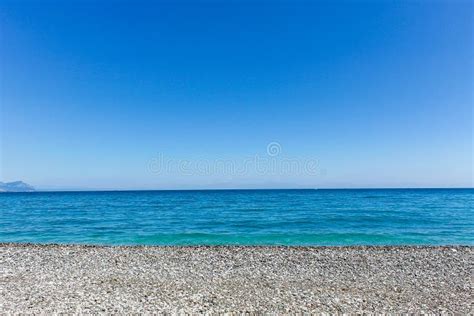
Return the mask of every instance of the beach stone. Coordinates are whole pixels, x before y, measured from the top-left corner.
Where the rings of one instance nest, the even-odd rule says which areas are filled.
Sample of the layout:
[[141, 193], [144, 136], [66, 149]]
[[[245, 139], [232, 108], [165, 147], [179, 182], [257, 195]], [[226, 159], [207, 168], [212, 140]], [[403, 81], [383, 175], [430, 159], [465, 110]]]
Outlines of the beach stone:
[[0, 244], [0, 313], [82, 314], [149, 313], [222, 313], [230, 315], [244, 313], [412, 313], [473, 314], [473, 277], [474, 247], [463, 246], [453, 247], [364, 247], [249, 247], [227, 246], [169, 247], [137, 246], [133, 247], [110, 247], [75, 245], [6, 244]]

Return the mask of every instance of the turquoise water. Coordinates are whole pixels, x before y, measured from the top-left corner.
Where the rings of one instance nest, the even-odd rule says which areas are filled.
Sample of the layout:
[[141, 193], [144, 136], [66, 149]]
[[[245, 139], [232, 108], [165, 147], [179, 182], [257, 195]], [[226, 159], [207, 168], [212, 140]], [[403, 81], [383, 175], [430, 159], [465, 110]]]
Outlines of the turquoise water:
[[270, 245], [363, 245], [453, 244], [474, 245], [473, 189], [422, 189], [400, 190], [240, 190], [218, 191], [140, 191], [118, 192], [58, 192], [6, 193], [0, 194], [0, 242], [64, 243], [174, 245], [221, 244]]

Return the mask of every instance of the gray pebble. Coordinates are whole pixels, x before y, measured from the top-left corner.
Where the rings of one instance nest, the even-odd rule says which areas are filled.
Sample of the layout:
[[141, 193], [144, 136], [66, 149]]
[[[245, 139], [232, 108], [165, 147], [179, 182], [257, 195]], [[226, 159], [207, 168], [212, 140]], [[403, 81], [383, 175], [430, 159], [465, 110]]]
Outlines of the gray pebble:
[[0, 313], [70, 313], [74, 314], [93, 313], [150, 313], [155, 312], [174, 313], [296, 313], [402, 313], [473, 314], [473, 277], [474, 247], [262, 247], [211, 246], [193, 247], [101, 247], [97, 246], [13, 244], [0, 244]]

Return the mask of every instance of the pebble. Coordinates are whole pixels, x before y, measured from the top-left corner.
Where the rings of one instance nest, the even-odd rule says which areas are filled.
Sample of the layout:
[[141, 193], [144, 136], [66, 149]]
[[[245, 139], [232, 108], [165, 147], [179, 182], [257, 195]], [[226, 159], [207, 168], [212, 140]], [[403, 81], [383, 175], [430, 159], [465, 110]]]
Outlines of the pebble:
[[117, 247], [74, 245], [0, 244], [0, 314], [22, 313], [55, 314], [62, 313], [73, 314], [158, 313], [220, 313], [232, 315], [238, 313], [359, 313], [416, 313], [473, 314], [473, 299], [474, 247], [465, 246], [447, 247], [414, 247], [410, 246], [382, 247], [359, 246], [351, 247], [248, 247], [226, 246], [172, 247], [138, 246], [134, 247]]

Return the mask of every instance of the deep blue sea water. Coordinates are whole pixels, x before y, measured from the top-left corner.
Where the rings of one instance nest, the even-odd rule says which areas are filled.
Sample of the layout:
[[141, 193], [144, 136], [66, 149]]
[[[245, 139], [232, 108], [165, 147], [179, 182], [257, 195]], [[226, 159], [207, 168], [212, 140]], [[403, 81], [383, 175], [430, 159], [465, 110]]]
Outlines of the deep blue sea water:
[[58, 192], [0, 193], [0, 242], [119, 244], [174, 245], [221, 244], [264, 245], [392, 245], [424, 244], [428, 245], [451, 244], [474, 245], [474, 189], [389, 189], [365, 190], [243, 190], [209, 191], [138, 191], [116, 192]]

